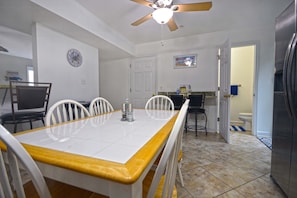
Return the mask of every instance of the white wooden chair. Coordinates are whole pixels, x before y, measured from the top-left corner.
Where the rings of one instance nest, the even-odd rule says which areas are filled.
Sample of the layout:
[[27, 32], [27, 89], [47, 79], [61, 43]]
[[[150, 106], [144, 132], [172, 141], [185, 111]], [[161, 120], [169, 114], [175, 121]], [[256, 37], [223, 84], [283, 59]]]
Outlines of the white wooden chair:
[[158, 95], [151, 97], [147, 102], [144, 109], [149, 110], [153, 109], [158, 110], [174, 110], [174, 104], [172, 100], [167, 96], [161, 95]]
[[83, 118], [88, 117], [90, 116], [89, 112], [83, 105], [76, 101], [68, 99], [64, 100], [62, 100], [57, 102], [51, 106], [46, 115], [45, 120], [45, 125], [48, 126], [60, 123], [79, 119]]
[[110, 103], [109, 101], [102, 97], [98, 97], [94, 99], [93, 99], [90, 104], [89, 109], [90, 114], [91, 116], [107, 113], [113, 111], [114, 111], [114, 109]]
[[[169, 97], [162, 95], [158, 95], [151, 97], [147, 102], [144, 109], [148, 110], [148, 113], [151, 115], [158, 114], [162, 113], [160, 112], [149, 111], [151, 110], [175, 110], [175, 107], [173, 101]], [[178, 157], [178, 172], [180, 179], [182, 187], [184, 187], [184, 183], [181, 170], [182, 162], [182, 150], [181, 150]], [[179, 110], [181, 108], [180, 106]]]
[[171, 133], [168, 139], [163, 151], [159, 162], [157, 167], [155, 171], [151, 170], [147, 175], [143, 183], [143, 197], [151, 198], [156, 197], [161, 197], [165, 198], [173, 197], [177, 197], [177, 194], [175, 186], [175, 179], [177, 170], [178, 162], [178, 157], [181, 147], [182, 137], [185, 124], [186, 115], [188, 107], [189, 100], [186, 100], [181, 109], [176, 120]]
[[[44, 178], [42, 174], [37, 166], [35, 162], [20, 143], [0, 124], [0, 140], [5, 144], [7, 149], [6, 152], [0, 150], [0, 197], [14, 197], [14, 193], [16, 193], [17, 197], [21, 198], [22, 197], [26, 197], [21, 176], [20, 172], [20, 168], [25, 169], [29, 175], [35, 188], [37, 192], [40, 197], [49, 198], [51, 197], [50, 193]], [[9, 166], [9, 171], [6, 167], [4, 159], [7, 159]], [[12, 180], [12, 186], [10, 183], [9, 177], [11, 174]]]

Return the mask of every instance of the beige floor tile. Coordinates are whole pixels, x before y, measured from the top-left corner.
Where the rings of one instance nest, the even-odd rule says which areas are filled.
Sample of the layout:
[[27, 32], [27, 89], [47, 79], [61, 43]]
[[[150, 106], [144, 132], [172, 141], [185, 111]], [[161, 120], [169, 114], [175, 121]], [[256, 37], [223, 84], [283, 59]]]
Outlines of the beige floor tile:
[[285, 197], [283, 193], [281, 191], [273, 182], [273, 181], [268, 179], [267, 176], [263, 176], [240, 187], [235, 190], [246, 197], [257, 198], [283, 198]]
[[261, 197], [285, 197], [277, 185], [276, 186], [269, 176], [270, 171], [271, 151], [255, 137], [248, 133], [230, 132], [231, 144], [226, 144], [223, 138], [218, 133], [210, 133], [206, 134], [200, 131], [196, 137], [194, 131], [188, 131], [188, 133], [184, 133], [183, 140], [183, 164], [182, 169], [185, 187], [181, 187], [178, 176], [177, 181], [178, 197], [183, 198], [200, 198], [217, 197], [222, 198]]
[[229, 191], [221, 195], [217, 196], [217, 198], [244, 198], [246, 197], [242, 195], [235, 190], [230, 190], [232, 191]]
[[204, 169], [199, 167], [193, 170], [185, 172], [183, 172], [183, 176], [186, 190], [194, 197], [211, 197], [216, 196], [225, 192], [232, 189], [231, 188], [231, 187], [227, 185], [221, 180], [214, 176], [210, 173]]
[[234, 188], [253, 180], [263, 175], [261, 173], [256, 171], [253, 169], [240, 168], [235, 166], [232, 164], [225, 162], [224, 163], [220, 162], [218, 163], [213, 163], [203, 167], [209, 172], [221, 180], [226, 184]]

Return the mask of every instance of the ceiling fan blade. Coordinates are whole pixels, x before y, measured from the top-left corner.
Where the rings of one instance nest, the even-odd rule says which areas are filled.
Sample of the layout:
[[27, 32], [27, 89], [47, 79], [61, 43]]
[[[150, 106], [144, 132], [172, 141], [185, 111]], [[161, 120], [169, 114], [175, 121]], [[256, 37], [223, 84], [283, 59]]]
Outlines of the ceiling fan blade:
[[212, 6], [212, 2], [202, 2], [204, 3], [199, 3], [183, 4], [178, 4], [174, 5], [177, 6], [177, 10], [173, 10], [176, 12], [183, 12], [200, 11], [205, 11], [209, 10]]
[[151, 7], [152, 6], [152, 2], [150, 2], [143, 0], [130, 0], [132, 1], [146, 6]]
[[131, 24], [131, 25], [136, 26], [137, 26], [146, 21], [152, 18], [152, 14], [151, 13], [139, 19]]
[[170, 30], [171, 31], [175, 31], [177, 28], [178, 30], [178, 28], [173, 18], [173, 16], [168, 22], [167, 24]]

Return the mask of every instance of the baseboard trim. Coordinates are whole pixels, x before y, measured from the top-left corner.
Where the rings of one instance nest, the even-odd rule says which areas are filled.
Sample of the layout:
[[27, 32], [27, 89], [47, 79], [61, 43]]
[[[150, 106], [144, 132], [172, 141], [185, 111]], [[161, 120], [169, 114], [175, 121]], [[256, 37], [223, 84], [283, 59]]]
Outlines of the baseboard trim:
[[257, 131], [257, 134], [254, 134], [258, 137], [272, 137], [272, 136], [271, 132], [265, 131]]
[[243, 125], [243, 122], [241, 121], [230, 121], [230, 125]]

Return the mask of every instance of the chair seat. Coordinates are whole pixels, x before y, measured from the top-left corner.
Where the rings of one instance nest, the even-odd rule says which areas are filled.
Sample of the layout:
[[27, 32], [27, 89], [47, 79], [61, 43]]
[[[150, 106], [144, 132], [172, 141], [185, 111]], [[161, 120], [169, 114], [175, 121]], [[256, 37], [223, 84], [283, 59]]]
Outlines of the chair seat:
[[189, 113], [205, 113], [205, 109], [198, 107], [189, 107], [188, 110]]
[[41, 120], [45, 116], [44, 112], [28, 111], [24, 112], [15, 112], [15, 114], [14, 118], [12, 113], [7, 113], [2, 115], [1, 117], [2, 123], [15, 123], [28, 122], [28, 120], [32, 120], [30, 121], [37, 120]]
[[[143, 182], [143, 197], [147, 197], [148, 191], [150, 187], [150, 185], [152, 182], [155, 172], [154, 170], [150, 170], [146, 176]], [[163, 188], [162, 188], [164, 181], [164, 177], [163, 175], [160, 181], [159, 185], [157, 189], [154, 197], [157, 198], [161, 198], [162, 196], [162, 192]], [[177, 190], [175, 185], [174, 187], [172, 197], [173, 198], [177, 198]]]

